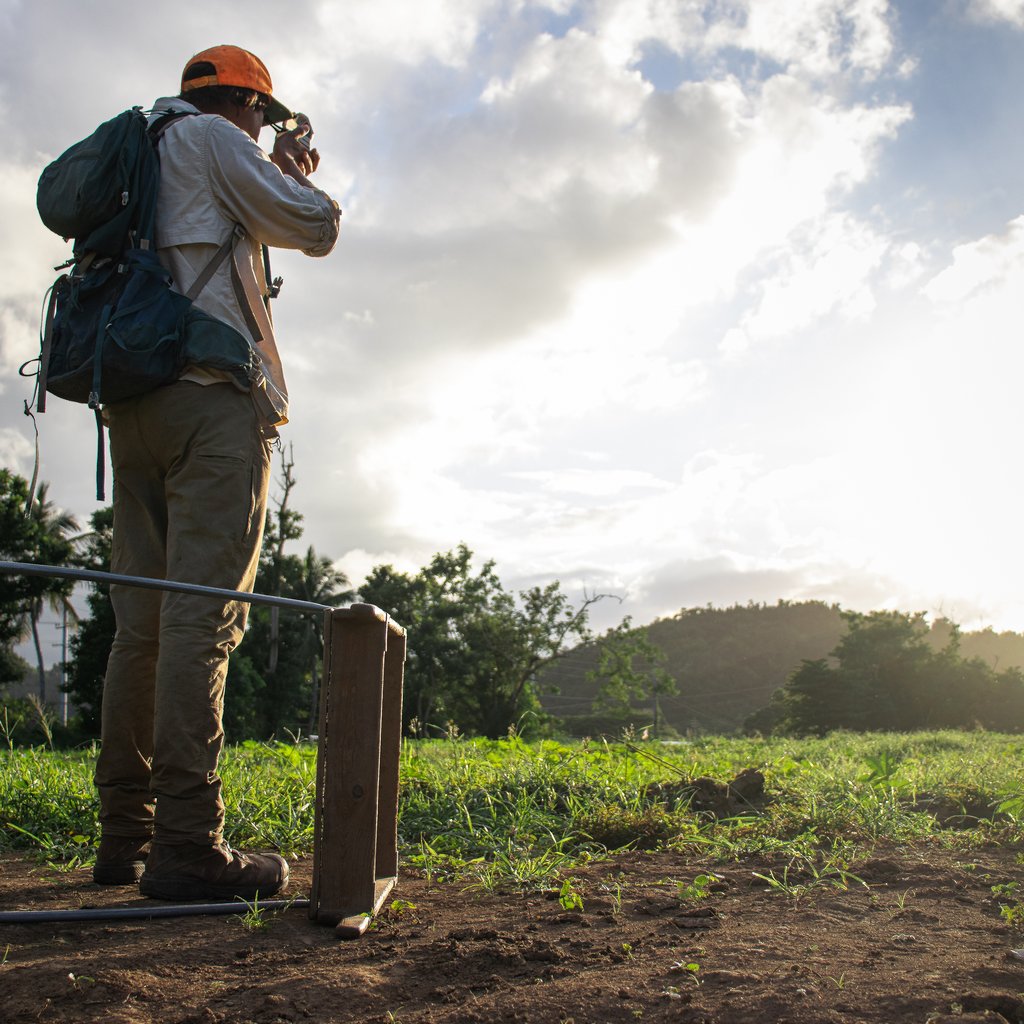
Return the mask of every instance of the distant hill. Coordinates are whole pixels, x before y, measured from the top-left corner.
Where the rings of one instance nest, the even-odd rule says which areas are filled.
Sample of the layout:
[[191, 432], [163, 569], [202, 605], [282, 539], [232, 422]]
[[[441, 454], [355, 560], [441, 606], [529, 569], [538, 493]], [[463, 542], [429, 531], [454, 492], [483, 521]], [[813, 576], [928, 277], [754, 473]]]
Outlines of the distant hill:
[[[998, 633], [989, 628], [984, 630], [962, 633], [960, 639], [960, 654], [965, 658], [978, 657], [989, 663], [994, 669], [1000, 671], [1013, 667], [1024, 669], [1024, 634], [1007, 631]], [[949, 622], [941, 618], [932, 626], [932, 635], [938, 638], [949, 635]]]
[[[825, 658], [836, 646], [845, 630], [841, 606], [819, 602], [779, 602], [774, 605], [752, 604], [721, 609], [711, 607], [684, 609], [671, 617], [657, 620], [648, 626], [650, 638], [666, 655], [665, 669], [678, 681], [679, 694], [660, 701], [662, 720], [678, 732], [729, 732], [740, 728], [747, 717], [764, 706], [803, 660]], [[561, 719], [567, 731], [579, 735], [618, 731], [624, 722], [593, 713], [592, 706], [598, 687], [585, 676], [597, 664], [594, 649], [580, 648], [548, 668], [541, 678], [542, 687], [555, 686], [558, 692], [540, 696], [545, 710]], [[999, 669], [1015, 666], [1024, 668], [1024, 635], [988, 629], [960, 635], [961, 656], [982, 658]], [[941, 648], [948, 640], [952, 624], [940, 618], [932, 627], [933, 644]], [[654, 708], [636, 708], [631, 720], [638, 728], [653, 723]]]
[[[39, 682], [37, 668], [27, 665], [22, 680], [4, 685], [0, 685], [0, 700], [24, 699], [32, 695], [39, 696]], [[54, 665], [45, 670], [45, 694], [43, 698], [44, 703], [59, 707], [63, 695], [60, 688], [62, 681], [62, 673], [59, 665]]]

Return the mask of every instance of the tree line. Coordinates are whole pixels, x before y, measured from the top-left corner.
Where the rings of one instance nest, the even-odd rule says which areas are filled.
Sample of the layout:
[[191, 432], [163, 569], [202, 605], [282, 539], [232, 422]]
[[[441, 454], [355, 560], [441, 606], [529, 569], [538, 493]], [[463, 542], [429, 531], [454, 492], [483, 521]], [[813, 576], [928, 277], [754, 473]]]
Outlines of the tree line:
[[[557, 581], [513, 592], [504, 586], [492, 560], [478, 564], [465, 544], [435, 555], [417, 572], [376, 565], [357, 588], [312, 546], [300, 547], [303, 517], [292, 505], [297, 484], [291, 454], [284, 454], [268, 515], [255, 590], [335, 607], [357, 599], [384, 608], [409, 630], [403, 725], [410, 736], [438, 736], [454, 731], [490, 737], [562, 731], [578, 734], [616, 733], [633, 725], [661, 736], [677, 731], [751, 731], [819, 735], [834, 730], [905, 730], [950, 727], [1024, 731], [1024, 636], [986, 631], [964, 635], [944, 618], [929, 625], [924, 615], [898, 612], [853, 613], [819, 602], [686, 609], [639, 629], [627, 619], [599, 635], [588, 624], [593, 606], [610, 595], [588, 594], [574, 602]], [[315, 730], [322, 674], [322, 624], [319, 616], [253, 605], [244, 639], [229, 663], [224, 729], [231, 740], [308, 735]], [[0, 558], [110, 570], [112, 509], [95, 511], [86, 531], [50, 501], [45, 483], [30, 498], [28, 481], [5, 469], [0, 470]], [[0, 687], [31, 674], [41, 699], [46, 683], [38, 624], [46, 609], [73, 612], [70, 581], [0, 575]], [[74, 739], [98, 736], [103, 677], [114, 632], [114, 618], [105, 586], [93, 586], [86, 597], [87, 611], [71, 640], [66, 687], [76, 709]], [[14, 646], [32, 637], [36, 664], [33, 669], [14, 653]]]
[[[600, 703], [618, 708], [647, 693], [673, 693], [676, 685], [663, 668], [663, 656], [628, 619], [598, 636], [589, 626], [590, 609], [606, 595], [586, 595], [575, 604], [557, 582], [513, 592], [504, 587], [491, 560], [478, 566], [466, 545], [436, 555], [417, 572], [403, 572], [388, 564], [374, 567], [357, 591], [329, 559], [309, 545], [301, 555], [290, 550], [303, 536], [302, 515], [293, 508], [296, 479], [291, 454], [283, 454], [277, 486], [269, 508], [255, 591], [337, 607], [357, 599], [383, 608], [410, 631], [405, 679], [404, 726], [410, 735], [443, 735], [452, 731], [495, 737], [514, 731], [530, 736], [551, 730], [552, 720], [540, 704], [542, 670], [581, 645], [595, 649], [598, 664], [591, 674]], [[228, 740], [309, 735], [315, 731], [322, 672], [322, 621], [318, 615], [253, 605], [243, 641], [230, 658], [223, 723]], [[5, 469], [0, 477], [0, 524], [5, 526], [0, 556], [7, 560], [75, 565], [109, 572], [113, 515], [109, 506], [92, 513], [88, 532], [52, 507], [42, 486], [30, 504], [26, 481]], [[84, 740], [99, 735], [102, 684], [115, 627], [107, 586], [89, 585], [87, 610], [70, 643], [66, 688], [76, 709], [75, 736]], [[28, 667], [12, 651], [46, 601], [68, 601], [71, 582], [0, 576], [0, 685], [21, 678]]]
[[846, 632], [827, 658], [803, 660], [767, 706], [747, 719], [748, 730], [821, 735], [839, 729], [862, 731], [907, 731], [944, 728], [963, 729], [981, 728], [1006, 732], [1024, 732], [1024, 672], [1015, 665], [1000, 670], [980, 656], [964, 656], [958, 627], [944, 618], [930, 627], [923, 613], [879, 611], [868, 613], [842, 612]]

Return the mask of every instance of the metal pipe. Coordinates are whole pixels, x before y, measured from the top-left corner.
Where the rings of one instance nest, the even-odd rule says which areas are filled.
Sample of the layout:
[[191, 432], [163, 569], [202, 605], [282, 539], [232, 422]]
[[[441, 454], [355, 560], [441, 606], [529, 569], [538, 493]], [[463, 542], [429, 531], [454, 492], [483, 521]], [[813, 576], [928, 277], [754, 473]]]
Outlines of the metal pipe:
[[[196, 594], [254, 604], [262, 604], [321, 614], [333, 610], [330, 606], [289, 598], [237, 591], [181, 582], [123, 575], [100, 571], [7, 561], [0, 561], [0, 574], [20, 574], [30, 576], [51, 577], [120, 585], [145, 589]], [[309, 908], [309, 899], [262, 901], [256, 905], [241, 903], [184, 904], [45, 911], [0, 911], [0, 924], [166, 918], [170, 917], [237, 914], [254, 909], [278, 910], [290, 907]], [[362, 612], [366, 609], [377, 611], [369, 606], [354, 606]]]
[[6, 561], [0, 561], [0, 573], [63, 578], [128, 586], [146, 589], [196, 594], [203, 596], [218, 597], [245, 603], [270, 605], [321, 614], [332, 609], [327, 605], [290, 598], [237, 591], [181, 582], [122, 575], [101, 571]]
[[67, 922], [97, 920], [147, 919], [192, 916], [240, 914], [254, 911], [308, 908], [309, 899], [257, 901], [251, 904], [244, 902], [228, 902], [204, 904], [182, 904], [81, 909], [77, 910], [7, 911], [0, 912], [0, 924], [20, 924], [50, 922]]

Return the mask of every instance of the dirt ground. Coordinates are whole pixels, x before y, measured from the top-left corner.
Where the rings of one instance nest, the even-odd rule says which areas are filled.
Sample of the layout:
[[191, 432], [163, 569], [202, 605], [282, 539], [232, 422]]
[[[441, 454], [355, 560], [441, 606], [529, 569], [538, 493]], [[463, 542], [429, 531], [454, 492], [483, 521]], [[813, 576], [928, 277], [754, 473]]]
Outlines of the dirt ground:
[[[713, 869], [722, 879], [703, 900], [680, 899], [680, 892], [709, 866], [671, 853], [635, 854], [596, 864], [576, 873], [583, 910], [565, 910], [555, 893], [495, 896], [403, 874], [392, 906], [362, 939], [344, 943], [297, 908], [274, 915], [264, 927], [252, 931], [237, 917], [0, 926], [0, 1020], [5, 1022], [102, 1021], [114, 1024], [339, 1021], [394, 1022], [599, 1022], [676, 1021], [697, 1024], [957, 1021], [1024, 1022], [1024, 962], [1012, 950], [1024, 946], [1024, 936], [1005, 925], [991, 887], [1023, 878], [1016, 850], [995, 847], [961, 853], [920, 847], [877, 851], [857, 872], [866, 884], [841, 891], [822, 883], [795, 897], [771, 888], [753, 873], [781, 872], [782, 861], [749, 861]], [[0, 909], [54, 909], [144, 902], [125, 890], [96, 888], [85, 869], [60, 874], [23, 858], [0, 858]], [[308, 894], [310, 862], [293, 864], [292, 893]]]

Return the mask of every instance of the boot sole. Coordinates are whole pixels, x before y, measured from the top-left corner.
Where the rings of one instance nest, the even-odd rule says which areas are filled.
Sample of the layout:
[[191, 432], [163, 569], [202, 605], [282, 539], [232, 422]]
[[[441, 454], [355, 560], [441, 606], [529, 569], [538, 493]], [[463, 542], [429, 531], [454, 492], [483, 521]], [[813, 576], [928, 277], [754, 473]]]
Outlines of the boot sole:
[[258, 897], [271, 897], [286, 890], [288, 883], [287, 875], [278, 883], [268, 883], [247, 886], [229, 885], [220, 885], [203, 881], [192, 876], [148, 876], [143, 874], [139, 882], [140, 893], [146, 897], [168, 900], [195, 900], [204, 899], [216, 901], [254, 900]]
[[125, 886], [138, 884], [145, 870], [145, 861], [105, 864], [95, 863], [93, 870], [93, 880], [96, 884], [108, 886]]

